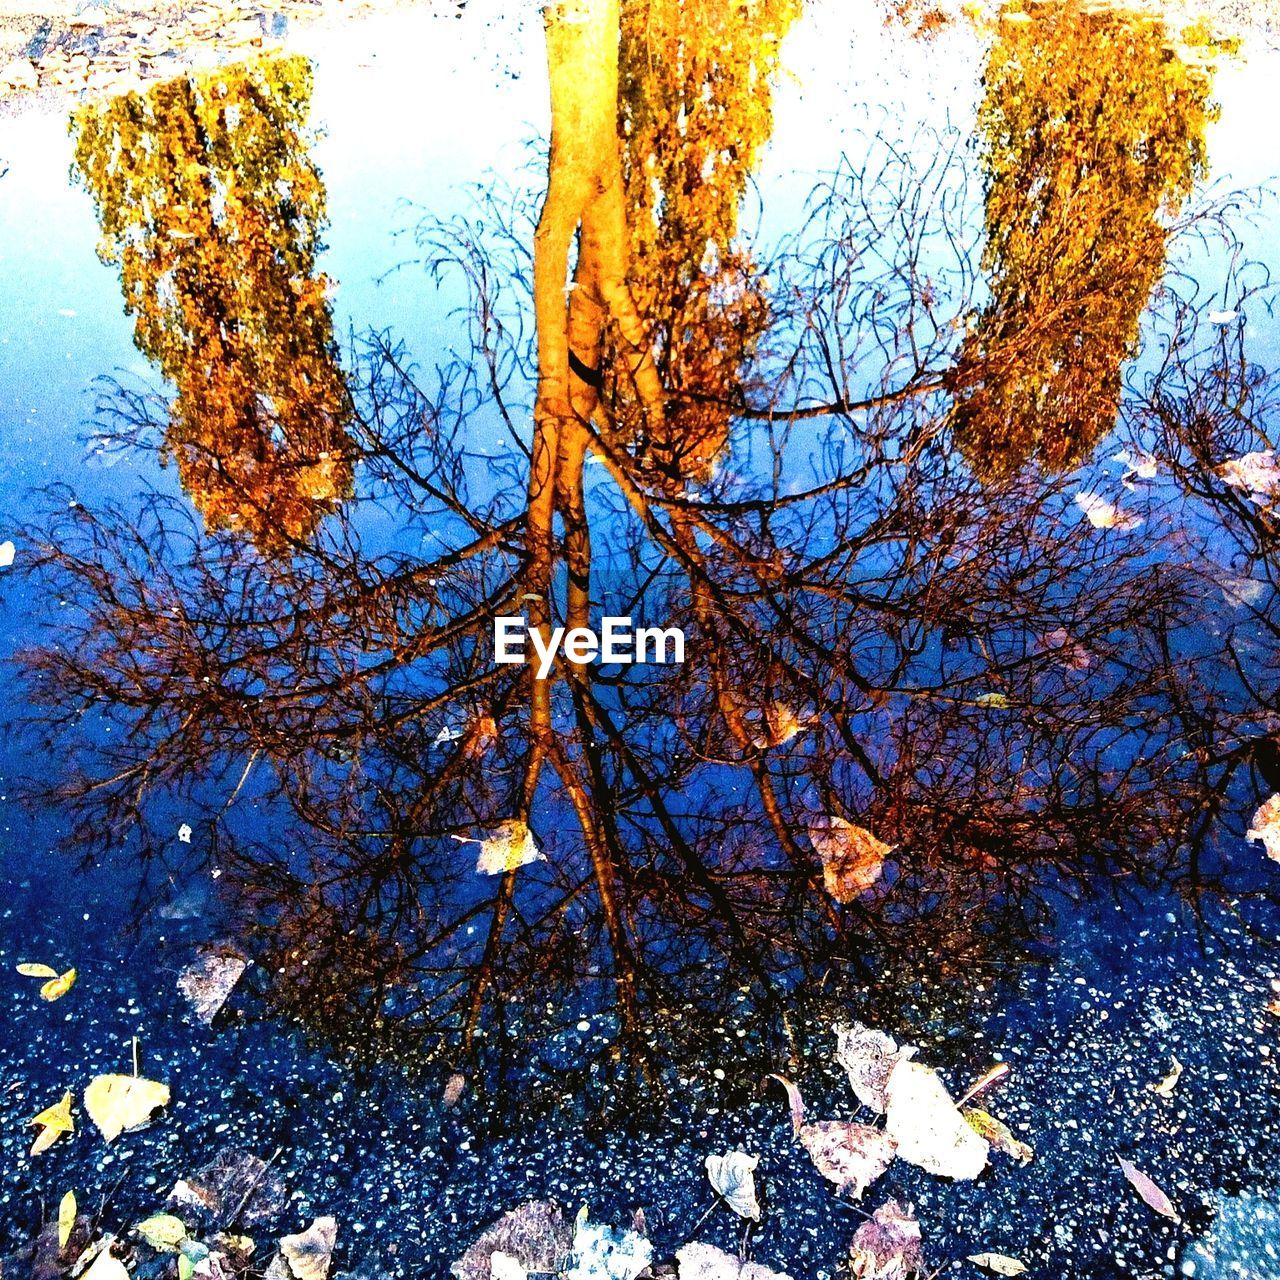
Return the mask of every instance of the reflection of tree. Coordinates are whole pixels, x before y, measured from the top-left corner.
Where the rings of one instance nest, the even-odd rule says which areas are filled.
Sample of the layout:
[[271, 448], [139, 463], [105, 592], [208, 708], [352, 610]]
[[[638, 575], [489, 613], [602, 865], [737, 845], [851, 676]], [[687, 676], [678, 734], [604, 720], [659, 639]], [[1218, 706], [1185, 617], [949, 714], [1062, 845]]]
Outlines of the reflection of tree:
[[325, 205], [321, 176], [307, 155], [310, 66], [300, 57], [260, 59], [168, 82], [82, 108], [74, 120], [77, 170], [95, 198], [102, 229], [101, 256], [120, 267], [127, 309], [135, 317], [135, 342], [177, 388], [165, 449], [177, 462], [182, 482], [213, 528], [242, 528], [266, 548], [305, 536], [350, 488], [347, 393], [337, 362], [324, 278], [315, 272]]
[[[1030, 950], [1057, 894], [1172, 879], [1201, 888], [1182, 841], [1223, 779], [1223, 763], [1179, 748], [1200, 713], [1176, 639], [1199, 625], [1197, 580], [1146, 543], [1064, 522], [1062, 481], [1029, 474], [984, 490], [952, 446], [939, 379], [973, 274], [965, 260], [923, 269], [926, 244], [959, 244], [951, 153], [943, 146], [926, 181], [890, 146], [816, 189], [805, 239], [777, 266], [789, 288], [756, 352], [795, 343], [780, 372], [751, 359], [741, 386], [772, 389], [768, 405], [737, 392], [722, 474], [693, 486], [641, 462], [587, 372], [606, 360], [650, 428], [661, 432], [680, 393], [630, 289], [628, 209], [616, 120], [618, 15], [593, 4], [548, 24], [555, 119], [547, 194], [536, 234], [533, 296], [511, 300], [528, 247], [490, 194], [481, 231], [463, 222], [428, 228], [435, 267], [464, 270], [471, 287], [471, 352], [425, 382], [388, 341], [372, 340], [351, 373], [361, 497], [394, 514], [399, 551], [369, 551], [357, 517], [345, 509], [287, 559], [265, 561], [232, 537], [199, 536], [182, 504], [154, 497], [139, 510], [60, 506], [49, 520], [45, 598], [64, 600], [57, 643], [27, 655], [48, 743], [77, 744], [68, 798], [82, 839], [102, 848], [143, 828], [158, 796], [205, 802], [228, 883], [259, 928], [278, 1003], [342, 1038], [480, 1053], [478, 1033], [555, 1028], [608, 1004], [629, 1043], [654, 1049], [658, 1025], [682, 1047], [733, 1015], [784, 1050], [791, 997], [830, 992], [889, 968], [898, 981], [969, 973]], [[689, 660], [683, 667], [560, 667], [547, 682], [492, 661], [492, 616], [526, 611], [535, 625], [588, 623], [599, 610], [685, 627]], [[866, 826], [895, 849], [882, 883], [846, 905], [828, 899], [809, 824], [831, 813]], [[539, 322], [532, 444], [479, 458], [470, 431], [490, 413], [516, 424], [528, 310]], [[489, 880], [472, 873], [473, 848], [455, 843], [515, 819], [528, 822], [548, 858]], [[105, 718], [104, 732], [74, 733], [86, 705]], [[146, 439], [135, 401], [115, 404]], [[582, 478], [589, 451], [601, 463], [590, 491]], [[564, 290], [576, 237], [575, 289]]]
[[985, 259], [992, 296], [966, 341], [954, 375], [956, 439], [979, 470], [988, 476], [1006, 476], [1035, 455], [1051, 468], [1074, 466], [1116, 423], [1123, 363], [1134, 352], [1140, 316], [1163, 270], [1168, 217], [1176, 212], [1205, 165], [1203, 134], [1209, 114], [1209, 73], [1174, 53], [1164, 23], [1154, 16], [1063, 0], [1016, 0], [1006, 8], [987, 65], [978, 125], [987, 175]]
[[[663, 438], [647, 441], [658, 465], [683, 480], [703, 478], [728, 437], [730, 404], [738, 399], [742, 365], [768, 321], [763, 289], [750, 255], [738, 241], [739, 215], [751, 172], [772, 130], [771, 87], [781, 40], [799, 12], [799, 0], [763, 0], [747, 5], [731, 0], [691, 5], [672, 0], [627, 0], [622, 9], [620, 128], [627, 199], [632, 289], [650, 332], [664, 385], [679, 389], [680, 399], [662, 426]], [[616, 387], [612, 416], [626, 420], [626, 384]]]

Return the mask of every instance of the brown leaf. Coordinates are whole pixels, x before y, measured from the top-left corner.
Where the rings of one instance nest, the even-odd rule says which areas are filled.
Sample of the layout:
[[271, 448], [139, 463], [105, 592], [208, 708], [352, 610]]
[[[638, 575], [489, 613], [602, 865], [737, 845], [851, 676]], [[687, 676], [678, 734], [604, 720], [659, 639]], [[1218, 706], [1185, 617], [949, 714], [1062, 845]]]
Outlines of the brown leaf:
[[1180, 1216], [1169, 1199], [1151, 1178], [1126, 1159], [1117, 1156], [1118, 1162], [1125, 1176], [1146, 1204], [1157, 1213], [1169, 1218], [1176, 1222], [1181, 1222]]
[[771, 1073], [764, 1079], [773, 1079], [781, 1083], [785, 1090], [787, 1095], [794, 1136], [799, 1136], [804, 1121], [805, 1109], [801, 1094], [797, 1086], [787, 1078], [777, 1073]]
[[842, 1121], [820, 1121], [803, 1125], [798, 1135], [816, 1167], [823, 1176], [836, 1185], [838, 1191], [851, 1193], [854, 1198], [860, 1198], [864, 1191], [884, 1173], [894, 1156], [896, 1144], [886, 1133], [872, 1126]]
[[492, 1272], [491, 1260], [493, 1253], [500, 1252], [516, 1260], [530, 1272], [557, 1273], [568, 1259], [573, 1241], [573, 1224], [566, 1222], [562, 1209], [550, 1202], [535, 1201], [526, 1203], [502, 1215], [485, 1230], [460, 1259], [452, 1264], [451, 1271], [456, 1280], [490, 1280]]
[[838, 902], [845, 904], [853, 901], [879, 881], [885, 860], [892, 848], [870, 832], [837, 816], [832, 815], [813, 819], [808, 828], [809, 836], [822, 861], [825, 890]]
[[918, 1272], [922, 1263], [922, 1237], [919, 1222], [895, 1200], [891, 1199], [875, 1211], [870, 1220], [862, 1224], [853, 1235], [849, 1250], [850, 1273], [859, 1280], [902, 1280], [909, 1275]]

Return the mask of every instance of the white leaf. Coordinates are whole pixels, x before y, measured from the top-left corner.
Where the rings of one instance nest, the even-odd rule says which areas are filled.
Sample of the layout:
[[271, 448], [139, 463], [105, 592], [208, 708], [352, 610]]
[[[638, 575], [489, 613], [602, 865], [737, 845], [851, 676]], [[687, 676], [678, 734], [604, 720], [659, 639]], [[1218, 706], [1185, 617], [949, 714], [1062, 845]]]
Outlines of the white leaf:
[[987, 1165], [989, 1144], [975, 1132], [958, 1109], [935, 1071], [918, 1063], [903, 1060], [894, 1067], [886, 1085], [887, 1107], [886, 1131], [896, 1142], [899, 1157], [932, 1173], [956, 1179], [975, 1179]]
[[744, 1218], [760, 1220], [761, 1212], [755, 1193], [754, 1174], [759, 1158], [740, 1151], [733, 1151], [723, 1155], [708, 1155], [705, 1161], [708, 1177], [715, 1191], [724, 1198], [735, 1213]]
[[198, 1019], [206, 1025], [211, 1023], [250, 964], [246, 958], [233, 952], [211, 950], [183, 969], [178, 978], [178, 989], [191, 1005]]
[[1254, 814], [1250, 827], [1246, 833], [1246, 839], [1262, 841], [1268, 858], [1280, 862], [1280, 792], [1271, 796]]
[[1075, 495], [1074, 500], [1094, 528], [1106, 530], [1112, 529], [1123, 532], [1135, 529], [1142, 524], [1142, 519], [1122, 510], [1115, 504], [1094, 493], [1082, 490]]
[[14, 542], [10, 540], [6, 540], [0, 543], [0, 568], [6, 568], [11, 566], [14, 562], [16, 551]]
[[1024, 1273], [1027, 1269], [1025, 1265], [1017, 1259], [1002, 1254], [991, 1252], [985, 1252], [974, 1255], [970, 1255], [967, 1260], [982, 1268], [1004, 1276], [1015, 1276]]
[[1228, 309], [1226, 310], [1213, 310], [1208, 312], [1206, 319], [1211, 325], [1220, 326], [1225, 326], [1230, 324], [1238, 318], [1239, 313], [1235, 310]]
[[685, 1244], [675, 1253], [679, 1267], [677, 1280], [791, 1280], [790, 1276], [755, 1262], [743, 1262], [738, 1258], [712, 1245], [699, 1242]]
[[1228, 460], [1217, 467], [1216, 472], [1229, 486], [1248, 493], [1256, 500], [1268, 498], [1274, 495], [1280, 487], [1280, 468], [1273, 449], [1248, 452], [1238, 458]]
[[177, 838], [180, 842], [190, 844], [193, 833], [193, 828], [188, 824], [184, 823], [179, 826]]

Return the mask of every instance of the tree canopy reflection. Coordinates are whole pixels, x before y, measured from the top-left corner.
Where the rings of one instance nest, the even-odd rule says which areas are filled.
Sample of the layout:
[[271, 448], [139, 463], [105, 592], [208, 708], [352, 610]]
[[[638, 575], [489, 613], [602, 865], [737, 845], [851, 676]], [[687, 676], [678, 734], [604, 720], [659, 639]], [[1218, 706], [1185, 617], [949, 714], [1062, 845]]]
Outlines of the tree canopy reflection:
[[[553, 115], [547, 189], [534, 226], [528, 201], [490, 188], [475, 219], [425, 220], [418, 236], [430, 268], [468, 286], [470, 353], [426, 376], [387, 335], [372, 334], [351, 359], [349, 415], [322, 396], [297, 431], [346, 431], [354, 498], [271, 556], [171, 497], [97, 510], [52, 503], [40, 573], [62, 610], [55, 643], [25, 655], [43, 741], [71, 754], [75, 839], [93, 852], [153, 848], [150, 824], [165, 797], [204, 805], [223, 880], [273, 978], [270, 1000], [347, 1044], [458, 1055], [610, 1006], [622, 1043], [694, 1045], [732, 1011], [778, 1053], [789, 1052], [796, 1007], [850, 993], [872, 1018], [913, 981], [989, 971], [1038, 952], [1061, 897], [1174, 882], [1194, 900], [1217, 882], [1198, 840], [1246, 755], [1200, 746], [1239, 740], [1254, 708], [1247, 695], [1204, 698], [1205, 675], [1230, 657], [1191, 645], [1209, 602], [1204, 578], [1156, 534], [1095, 533], [1077, 519], [1068, 480], [1025, 462], [1015, 441], [1000, 484], [977, 476], [946, 374], [984, 359], [982, 341], [958, 338], [979, 281], [961, 231], [969, 181], [958, 139], [944, 135], [920, 166], [887, 141], [814, 188], [807, 223], [774, 260], [755, 263], [735, 235], [748, 168], [769, 130], [765, 81], [792, 9], [753, 6], [755, 58], [730, 38], [720, 61], [681, 7], [573, 3], [547, 17]], [[548, 681], [492, 661], [492, 617], [519, 612], [541, 626], [626, 612], [687, 630], [686, 664], [625, 669], [561, 666]], [[880, 883], [844, 904], [827, 895], [809, 827], [829, 814], [857, 821], [894, 848]], [[548, 858], [491, 880], [475, 875], [471, 838], [512, 820], [528, 823]], [[118, 390], [105, 410], [137, 445], [173, 449], [174, 421]], [[994, 310], [1032, 306], [1049, 265], [1000, 250]], [[993, 175], [986, 210], [1009, 205], [1010, 245], [1036, 198]], [[1146, 246], [1170, 177], [1157, 164], [1136, 199]], [[1046, 373], [1034, 343], [991, 356], [990, 379], [1026, 378], [1014, 354]], [[1085, 222], [1089, 242], [1133, 250], [1131, 220]], [[174, 248], [141, 249], [156, 307]], [[181, 353], [210, 340], [199, 318], [161, 333]], [[722, 167], [705, 165], [720, 129], [751, 141]], [[1118, 368], [1140, 303], [1127, 291], [1123, 342], [1099, 341]], [[481, 453], [475, 432], [499, 422], [512, 429], [507, 447]], [[1092, 172], [1048, 162], [1056, 178], [1094, 192]], [[1136, 79], [1135, 90], [1168, 111], [1163, 78]], [[659, 186], [637, 182], [637, 158], [652, 147]], [[679, 132], [680, 106], [695, 102], [708, 117]], [[305, 253], [287, 279], [316, 284]], [[1043, 105], [1048, 150], [1062, 108]], [[1080, 364], [1054, 371], [1059, 397]], [[717, 269], [691, 269], [713, 243]], [[87, 707], [105, 724], [80, 731]]]
[[74, 120], [77, 173], [94, 197], [102, 230], [101, 257], [120, 268], [126, 308], [135, 318], [135, 343], [177, 389], [164, 451], [175, 459], [183, 485], [212, 528], [244, 529], [266, 548], [303, 538], [351, 487], [346, 428], [351, 411], [335, 348], [325, 280], [315, 269], [325, 217], [324, 183], [308, 154], [311, 74], [307, 60], [297, 56], [255, 60], [215, 72], [183, 77], [82, 108]]

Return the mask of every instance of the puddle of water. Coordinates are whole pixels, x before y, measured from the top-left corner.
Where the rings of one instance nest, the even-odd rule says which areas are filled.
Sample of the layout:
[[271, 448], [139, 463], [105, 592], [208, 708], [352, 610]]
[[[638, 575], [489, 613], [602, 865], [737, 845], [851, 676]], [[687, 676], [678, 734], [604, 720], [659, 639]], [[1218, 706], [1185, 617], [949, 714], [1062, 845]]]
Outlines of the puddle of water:
[[[111, 1192], [123, 1225], [226, 1144], [273, 1152], [294, 1193], [284, 1231], [327, 1211], [341, 1218], [339, 1265], [359, 1274], [440, 1274], [494, 1214], [524, 1198], [547, 1197], [620, 1224], [643, 1206], [661, 1257], [685, 1241], [707, 1205], [702, 1158], [737, 1144], [759, 1153], [771, 1207], [751, 1248], [797, 1277], [832, 1275], [859, 1215], [824, 1191], [759, 1080], [770, 1069], [798, 1075], [814, 1115], [852, 1112], [829, 1060], [831, 1022], [854, 1015], [915, 1042], [957, 1090], [998, 1059], [1015, 1069], [991, 1106], [1037, 1146], [1037, 1162], [952, 1185], [896, 1163], [876, 1189], [917, 1205], [934, 1266], [984, 1249], [1020, 1254], [1039, 1275], [1160, 1275], [1236, 1251], [1267, 1275], [1264, 1241], [1233, 1245], [1231, 1205], [1274, 1195], [1274, 875], [1245, 828], [1280, 779], [1275, 692], [1275, 335], [1268, 275], [1280, 225], [1257, 132], [1277, 63], [1260, 45], [1236, 50], [1106, 5], [1021, 4], [985, 29], [957, 21], [927, 42], [869, 15], [773, 2], [739, 14], [624, 6], [616, 79], [607, 10], [587, 5], [544, 33], [535, 13], [396, 14], [297, 33], [292, 49], [54, 113], [0, 119], [0, 506], [17, 552], [2, 580], [9, 708], [26, 723], [6, 740], [1, 960], [76, 964], [81, 979], [65, 1003], [43, 1006], [15, 975], [0, 1043], [1, 1253], [20, 1247], [67, 1184]], [[144, 1071], [174, 1088], [167, 1120], [107, 1151], [87, 1137], [33, 1161], [24, 1124], [65, 1081], [123, 1067], [136, 1034]], [[584, 627], [612, 614], [685, 632], [682, 664], [558, 667], [549, 681], [494, 661], [494, 616]], [[212, 941], [256, 961], [210, 1028], [192, 1020], [174, 979]], [[1151, 1216], [1120, 1177], [1116, 1153], [1149, 1168], [1181, 1208], [1183, 1227]], [[697, 1230], [736, 1249], [738, 1227], [725, 1211]], [[1150, 1091], [1176, 1057], [1185, 1077], [1172, 1099]], [[456, 1111], [438, 1101], [452, 1074], [468, 1079]]]

